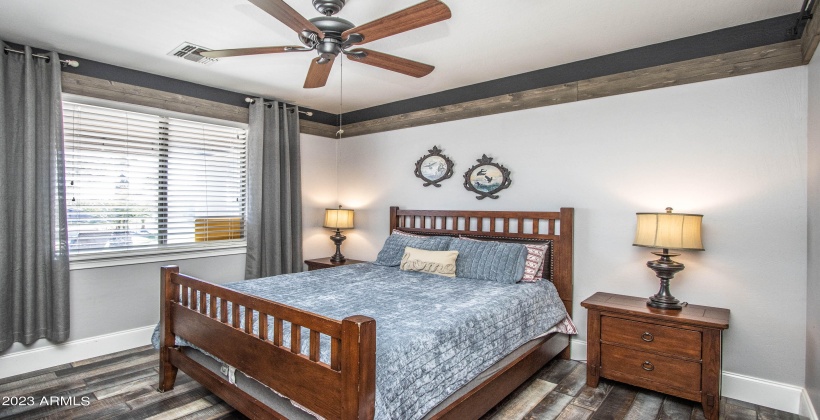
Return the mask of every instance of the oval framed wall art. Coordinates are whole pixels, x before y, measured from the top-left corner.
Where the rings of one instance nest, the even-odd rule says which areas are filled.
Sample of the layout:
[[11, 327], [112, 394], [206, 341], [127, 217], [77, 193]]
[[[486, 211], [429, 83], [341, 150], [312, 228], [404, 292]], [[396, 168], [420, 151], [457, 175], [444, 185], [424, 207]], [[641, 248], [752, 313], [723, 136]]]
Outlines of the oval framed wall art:
[[511, 185], [510, 171], [502, 165], [493, 162], [493, 158], [488, 157], [485, 153], [481, 159], [477, 159], [478, 163], [467, 170], [464, 175], [464, 186], [467, 190], [478, 194], [477, 199], [481, 200], [488, 197], [494, 199], [500, 198], [497, 193]]
[[415, 175], [424, 181], [423, 187], [431, 186], [440, 187], [439, 183], [451, 177], [453, 174], [454, 163], [446, 155], [442, 154], [442, 150], [435, 146], [427, 151], [429, 153], [421, 157], [415, 164]]

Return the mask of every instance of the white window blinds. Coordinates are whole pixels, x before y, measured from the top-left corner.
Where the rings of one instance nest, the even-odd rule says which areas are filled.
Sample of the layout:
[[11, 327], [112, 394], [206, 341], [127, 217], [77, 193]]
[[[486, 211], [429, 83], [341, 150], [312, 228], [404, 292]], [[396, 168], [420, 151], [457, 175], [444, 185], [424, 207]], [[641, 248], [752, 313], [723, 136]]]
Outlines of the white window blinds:
[[246, 181], [246, 129], [216, 125], [101, 107], [65, 102], [63, 107], [69, 241], [71, 253], [119, 249], [123, 250], [191, 244], [210, 245], [217, 241], [243, 240], [244, 232]]

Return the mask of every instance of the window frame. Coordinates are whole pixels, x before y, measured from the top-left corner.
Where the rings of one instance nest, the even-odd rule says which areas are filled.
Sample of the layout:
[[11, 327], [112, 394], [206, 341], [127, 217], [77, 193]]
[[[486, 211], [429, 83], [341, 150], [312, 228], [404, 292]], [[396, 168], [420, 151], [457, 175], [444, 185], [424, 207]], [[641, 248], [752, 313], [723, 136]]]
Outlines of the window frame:
[[[144, 248], [128, 249], [99, 250], [77, 253], [69, 253], [70, 265], [71, 270], [167, 261], [178, 259], [198, 258], [228, 255], [245, 254], [247, 245], [246, 239], [247, 235], [243, 235], [244, 238], [209, 242], [187, 243], [172, 245], [167, 244]], [[220, 125], [248, 130], [248, 124], [232, 121], [173, 111], [157, 108], [98, 98], [62, 93], [62, 102], [70, 102], [79, 104], [110, 108], [128, 112], [133, 112], [156, 115], [162, 118], [175, 118], [202, 123]]]

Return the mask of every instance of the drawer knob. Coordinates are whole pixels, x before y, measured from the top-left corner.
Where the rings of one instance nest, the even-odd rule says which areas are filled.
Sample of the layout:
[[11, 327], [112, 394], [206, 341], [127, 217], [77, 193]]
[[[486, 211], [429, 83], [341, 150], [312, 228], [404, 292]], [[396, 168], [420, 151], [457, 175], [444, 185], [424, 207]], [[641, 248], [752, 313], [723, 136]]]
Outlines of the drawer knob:
[[655, 367], [654, 366], [650, 361], [644, 361], [642, 365], [642, 368], [647, 371], [653, 371]]
[[641, 336], [642, 340], [646, 342], [651, 342], [654, 340], [654, 336], [650, 333], [648, 332], [644, 332]]

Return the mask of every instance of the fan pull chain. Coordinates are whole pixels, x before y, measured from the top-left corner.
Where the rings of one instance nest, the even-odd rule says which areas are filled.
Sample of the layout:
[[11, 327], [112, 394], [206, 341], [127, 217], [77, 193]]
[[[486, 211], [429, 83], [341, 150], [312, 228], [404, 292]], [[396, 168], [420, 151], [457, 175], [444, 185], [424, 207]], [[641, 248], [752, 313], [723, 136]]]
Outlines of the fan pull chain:
[[340, 140], [344, 131], [342, 128], [343, 109], [342, 111], [343, 103], [343, 77], [344, 59], [344, 55], [340, 55], [340, 91], [339, 114], [339, 129], [336, 133], [336, 135]]

